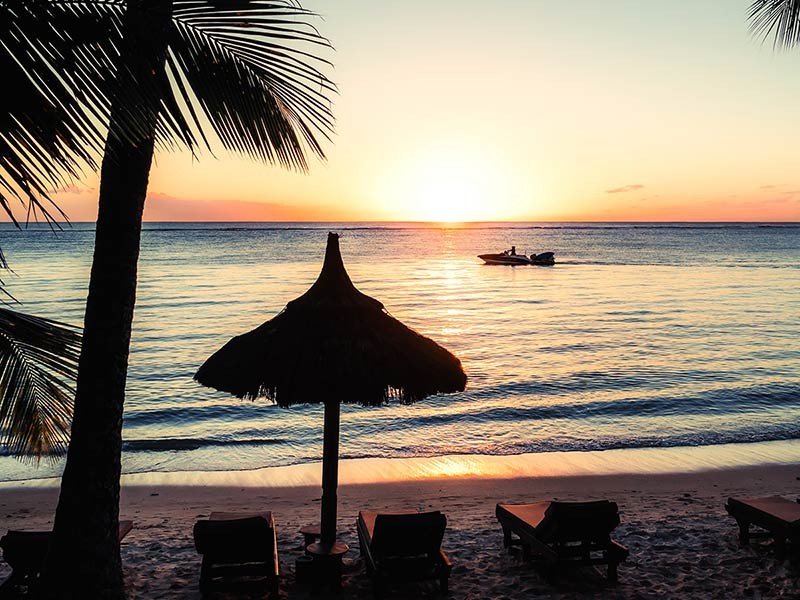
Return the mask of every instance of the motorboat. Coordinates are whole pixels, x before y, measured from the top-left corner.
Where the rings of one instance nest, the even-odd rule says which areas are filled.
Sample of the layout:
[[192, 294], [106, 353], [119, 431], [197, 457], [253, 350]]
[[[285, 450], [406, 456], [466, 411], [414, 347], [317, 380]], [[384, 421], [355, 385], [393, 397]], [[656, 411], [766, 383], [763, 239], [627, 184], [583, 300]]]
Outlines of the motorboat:
[[516, 254], [515, 246], [501, 253], [477, 255], [481, 259], [487, 264], [492, 265], [553, 265], [555, 262], [554, 252], [546, 252], [539, 254], [531, 254], [529, 257], [524, 254]]

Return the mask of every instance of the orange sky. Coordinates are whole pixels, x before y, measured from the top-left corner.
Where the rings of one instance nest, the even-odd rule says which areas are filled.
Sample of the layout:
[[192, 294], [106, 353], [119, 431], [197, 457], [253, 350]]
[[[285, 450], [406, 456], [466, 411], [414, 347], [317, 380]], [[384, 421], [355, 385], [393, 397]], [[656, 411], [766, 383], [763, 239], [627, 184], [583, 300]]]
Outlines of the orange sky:
[[[542, 0], [496, 0], [490, 8], [476, 0], [390, 3], [309, 0], [303, 4], [325, 16], [318, 27], [335, 45], [331, 76], [341, 89], [334, 106], [338, 130], [325, 162], [312, 161], [309, 175], [290, 173], [214, 150], [195, 159], [185, 153], [159, 154], [152, 172], [146, 220], [248, 221], [252, 220], [461, 221], [481, 220], [800, 221], [800, 50], [779, 54], [751, 39], [745, 14], [750, 0], [645, 3], [635, 0], [549, 2]], [[95, 220], [97, 180], [92, 177], [54, 195], [73, 221]]]
[[[647, 187], [640, 184], [630, 184], [595, 194], [584, 212], [559, 211], [559, 206], [529, 214], [499, 213], [477, 213], [475, 218], [459, 219], [458, 209], [450, 213], [444, 208], [435, 206], [441, 213], [422, 210], [409, 213], [381, 211], [379, 205], [369, 210], [343, 202], [339, 205], [334, 204], [227, 199], [188, 199], [152, 191], [148, 196], [145, 213], [145, 221], [395, 221], [399, 220], [430, 221], [496, 220], [573, 221], [780, 221], [793, 222], [800, 221], [800, 190], [793, 190], [786, 186], [766, 186], [748, 195], [729, 194], [725, 197], [698, 200], [677, 196], [667, 199], [648, 194]], [[73, 222], [94, 221], [96, 217], [96, 188], [78, 187], [56, 194], [57, 202]]]

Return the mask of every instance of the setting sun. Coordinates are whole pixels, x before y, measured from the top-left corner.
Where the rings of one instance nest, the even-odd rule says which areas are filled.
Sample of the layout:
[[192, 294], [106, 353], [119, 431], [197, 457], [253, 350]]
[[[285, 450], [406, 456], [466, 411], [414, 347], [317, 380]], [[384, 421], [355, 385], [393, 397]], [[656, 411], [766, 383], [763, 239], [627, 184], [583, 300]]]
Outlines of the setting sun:
[[416, 154], [394, 165], [391, 172], [377, 182], [378, 192], [392, 211], [408, 220], [450, 223], [511, 219], [529, 212], [535, 203], [531, 189], [531, 176], [524, 181], [516, 177], [505, 168], [502, 159], [490, 149], [476, 148], [452, 142]]
[[491, 192], [482, 176], [466, 169], [459, 169], [452, 165], [448, 165], [441, 171], [439, 165], [431, 164], [414, 185], [417, 189], [409, 195], [410, 204], [419, 220], [445, 222], [458, 222], [479, 220], [482, 206], [491, 199]]

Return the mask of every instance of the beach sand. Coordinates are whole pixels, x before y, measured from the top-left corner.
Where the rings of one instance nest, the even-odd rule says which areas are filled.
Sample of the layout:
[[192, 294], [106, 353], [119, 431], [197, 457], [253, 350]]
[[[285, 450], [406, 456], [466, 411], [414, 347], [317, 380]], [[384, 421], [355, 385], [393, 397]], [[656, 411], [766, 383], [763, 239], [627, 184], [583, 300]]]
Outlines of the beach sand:
[[[452, 478], [341, 486], [339, 494], [339, 537], [352, 547], [346, 558], [342, 592], [341, 599], [371, 597], [371, 587], [358, 551], [354, 522], [358, 509], [395, 510], [443, 510], [449, 521], [443, 544], [453, 563], [451, 599], [508, 599], [542, 597], [557, 599], [666, 598], [764, 599], [800, 597], [800, 559], [779, 560], [767, 542], [740, 549], [735, 522], [725, 513], [724, 502], [728, 496], [782, 495], [795, 499], [800, 493], [800, 465], [738, 468], [686, 474], [584, 476], [500, 479]], [[199, 598], [198, 583], [200, 560], [193, 546], [192, 525], [212, 511], [274, 511], [282, 571], [280, 598], [307, 598], [311, 590], [294, 582], [294, 561], [303, 551], [299, 528], [318, 519], [320, 491], [316, 486], [279, 488], [127, 485], [122, 491], [121, 516], [135, 520], [135, 527], [121, 545], [127, 589], [131, 598]], [[501, 530], [493, 514], [497, 501], [521, 503], [555, 498], [569, 500], [608, 498], [619, 503], [622, 522], [614, 537], [630, 549], [629, 561], [619, 567], [620, 583], [607, 584], [600, 572], [587, 568], [567, 572], [555, 586], [547, 583], [537, 569], [504, 551]], [[57, 488], [7, 487], [0, 489], [0, 534], [7, 529], [37, 530], [50, 528], [57, 499]], [[392, 584], [386, 597], [403, 598], [437, 597], [435, 583]], [[0, 562], [0, 581], [9, 574], [8, 566]], [[326, 592], [312, 597], [327, 598]]]

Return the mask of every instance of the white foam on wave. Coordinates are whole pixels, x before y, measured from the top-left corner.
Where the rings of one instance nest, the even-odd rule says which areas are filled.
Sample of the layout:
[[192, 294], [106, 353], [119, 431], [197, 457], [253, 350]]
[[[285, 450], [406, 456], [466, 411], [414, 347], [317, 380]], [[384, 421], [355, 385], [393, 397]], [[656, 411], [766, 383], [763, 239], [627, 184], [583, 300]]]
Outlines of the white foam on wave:
[[[340, 485], [377, 483], [439, 478], [491, 478], [562, 477], [599, 475], [689, 473], [743, 467], [800, 463], [800, 440], [734, 444], [709, 446], [605, 450], [601, 451], [536, 453], [506, 456], [482, 455], [453, 455], [419, 458], [374, 458], [341, 460], [339, 464]], [[279, 487], [318, 486], [321, 479], [321, 463], [306, 464], [237, 471], [213, 471], [155, 472], [126, 474], [121, 477], [123, 486], [198, 486]], [[59, 485], [59, 478], [51, 478], [0, 483], [0, 489], [24, 487], [50, 487]]]

